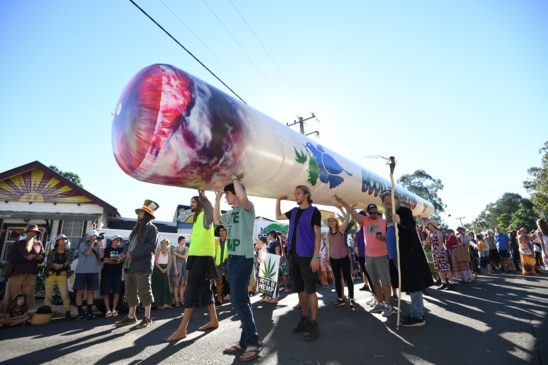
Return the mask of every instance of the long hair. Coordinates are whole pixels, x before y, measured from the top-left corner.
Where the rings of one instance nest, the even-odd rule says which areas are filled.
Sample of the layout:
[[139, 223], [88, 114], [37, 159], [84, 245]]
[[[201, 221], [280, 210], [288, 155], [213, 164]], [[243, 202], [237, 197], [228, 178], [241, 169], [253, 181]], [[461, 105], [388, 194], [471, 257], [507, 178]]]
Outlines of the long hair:
[[309, 205], [311, 205], [313, 202], [311, 198], [311, 192], [309, 188], [307, 186], [303, 185], [299, 185], [295, 188], [298, 189], [299, 189], [303, 191], [303, 193], [307, 194], [307, 200]]
[[195, 201], [196, 205], [196, 207], [194, 211], [193, 223], [196, 223], [198, 215], [203, 211], [203, 206], [200, 200], [199, 196], [193, 196], [191, 199]]
[[335, 221], [335, 226], [333, 229], [329, 224], [329, 234], [334, 235], [332, 234], [340, 233], [340, 226], [339, 221], [337, 218], [331, 217], [328, 219], [328, 223], [330, 219], [334, 219]]
[[544, 219], [541, 218], [536, 221], [537, 226], [544, 235], [544, 236], [548, 236], [548, 224], [545, 219]]
[[144, 217], [142, 221], [138, 220], [136, 224], [133, 228], [132, 231], [129, 237], [131, 241], [132, 237], [136, 234], [139, 239], [143, 236], [144, 228], [151, 220], [152, 222], [153, 218], [148, 212], [144, 212]]

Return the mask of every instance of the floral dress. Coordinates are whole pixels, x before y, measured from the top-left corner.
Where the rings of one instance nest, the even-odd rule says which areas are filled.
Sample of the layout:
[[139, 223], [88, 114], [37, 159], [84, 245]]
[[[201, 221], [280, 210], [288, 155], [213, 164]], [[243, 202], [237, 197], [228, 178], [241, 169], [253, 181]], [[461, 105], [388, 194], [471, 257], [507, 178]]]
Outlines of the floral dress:
[[437, 231], [434, 231], [429, 234], [429, 240], [431, 244], [432, 256], [434, 263], [434, 269], [439, 272], [447, 272], [451, 271], [451, 269], [448, 258], [447, 252], [443, 244], [439, 242], [438, 238]]

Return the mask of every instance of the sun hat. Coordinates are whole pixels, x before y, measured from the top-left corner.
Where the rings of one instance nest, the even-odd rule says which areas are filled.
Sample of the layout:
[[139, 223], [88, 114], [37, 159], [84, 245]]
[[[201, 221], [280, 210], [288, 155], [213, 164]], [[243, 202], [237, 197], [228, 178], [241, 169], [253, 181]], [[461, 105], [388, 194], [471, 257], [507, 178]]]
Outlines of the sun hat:
[[429, 226], [427, 225], [431, 224], [437, 229], [439, 228], [439, 224], [436, 220], [428, 219], [425, 224], [425, 226]]
[[342, 223], [341, 220], [333, 213], [331, 213], [328, 217], [328, 218], [324, 220], [324, 224], [327, 226], [329, 226], [329, 221], [330, 219], [334, 219], [338, 221], [339, 227]]

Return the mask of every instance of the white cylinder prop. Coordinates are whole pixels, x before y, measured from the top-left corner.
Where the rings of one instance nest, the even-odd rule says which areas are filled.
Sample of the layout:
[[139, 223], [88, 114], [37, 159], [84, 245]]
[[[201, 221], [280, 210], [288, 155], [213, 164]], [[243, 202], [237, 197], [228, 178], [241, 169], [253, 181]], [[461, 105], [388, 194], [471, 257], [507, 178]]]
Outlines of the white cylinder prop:
[[[129, 82], [118, 101], [113, 122], [112, 137], [113, 150], [116, 161], [125, 172], [138, 180], [159, 184], [218, 191], [231, 181], [232, 174], [243, 174], [242, 181], [249, 195], [270, 198], [285, 195], [292, 199], [296, 185], [307, 185], [311, 190], [314, 204], [335, 205], [334, 194], [339, 195], [351, 204], [357, 203], [359, 208], [371, 203], [380, 204], [379, 193], [391, 187], [390, 181], [339, 155], [322, 145], [295, 131], [200, 80], [170, 65], [155, 64], [143, 69]], [[403, 204], [411, 209], [416, 216], [427, 217], [435, 213], [432, 204], [404, 189], [397, 186], [395, 191]]]

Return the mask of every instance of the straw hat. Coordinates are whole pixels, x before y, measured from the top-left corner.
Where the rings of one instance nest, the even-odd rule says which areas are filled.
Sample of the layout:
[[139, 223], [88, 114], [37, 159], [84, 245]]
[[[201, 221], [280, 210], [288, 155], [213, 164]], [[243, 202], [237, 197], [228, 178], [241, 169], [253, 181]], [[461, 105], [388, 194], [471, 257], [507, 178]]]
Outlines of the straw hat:
[[439, 228], [439, 224], [436, 220], [428, 219], [425, 224], [426, 228], [429, 224], [431, 224], [437, 229]]
[[330, 219], [334, 219], [338, 222], [339, 226], [343, 223], [341, 221], [334, 213], [331, 213], [328, 217], [328, 218], [324, 220], [324, 224], [327, 226], [329, 226], [329, 221]]

